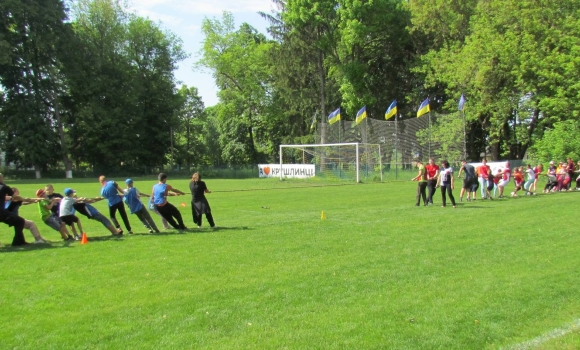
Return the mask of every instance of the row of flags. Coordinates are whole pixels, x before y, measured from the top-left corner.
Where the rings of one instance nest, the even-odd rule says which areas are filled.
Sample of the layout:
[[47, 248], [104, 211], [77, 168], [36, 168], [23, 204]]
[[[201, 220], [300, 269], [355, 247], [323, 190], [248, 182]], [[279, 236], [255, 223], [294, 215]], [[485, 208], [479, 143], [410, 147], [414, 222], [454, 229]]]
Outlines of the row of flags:
[[[420, 105], [417, 111], [417, 118], [425, 114], [430, 112], [429, 98], [426, 98]], [[385, 119], [387, 120], [397, 114], [397, 102], [398, 101], [394, 100], [387, 109], [385, 113]], [[332, 112], [328, 117], [328, 123], [332, 124], [340, 120], [341, 120], [340, 107], [338, 109]], [[363, 106], [357, 113], [355, 119], [356, 126], [363, 120], [367, 117], [366, 106]], [[462, 94], [459, 101], [458, 108], [459, 111], [463, 111], [466, 100], [463, 94]], [[313, 129], [316, 122], [317, 116], [316, 112], [311, 123], [311, 129]]]

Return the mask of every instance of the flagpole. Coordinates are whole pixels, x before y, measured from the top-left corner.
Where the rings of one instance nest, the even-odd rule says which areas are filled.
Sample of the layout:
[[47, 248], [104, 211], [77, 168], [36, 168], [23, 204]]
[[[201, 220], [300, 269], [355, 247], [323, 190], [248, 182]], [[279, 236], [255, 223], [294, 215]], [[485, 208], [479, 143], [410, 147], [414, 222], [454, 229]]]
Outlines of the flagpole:
[[431, 158], [431, 114], [429, 110], [428, 119], [428, 131], [429, 129], [428, 136], [428, 150], [429, 158]]
[[367, 113], [367, 115], [365, 118], [365, 133], [366, 137], [364, 151], [366, 155], [367, 153], [366, 159], [367, 159], [366, 173], [367, 178], [368, 176], [368, 170], [370, 166], [370, 158], [368, 155], [368, 153], [367, 144], [369, 140], [368, 123], [369, 113]]
[[395, 116], [395, 159], [395, 166], [396, 178], [394, 179], [398, 180], [398, 137], [398, 119], [396, 113]]
[[463, 155], [464, 153], [463, 160], [467, 160], [467, 154], [466, 137], [466, 120], [464, 111], [462, 110], [461, 112], [463, 117], [464, 129], [464, 150]]

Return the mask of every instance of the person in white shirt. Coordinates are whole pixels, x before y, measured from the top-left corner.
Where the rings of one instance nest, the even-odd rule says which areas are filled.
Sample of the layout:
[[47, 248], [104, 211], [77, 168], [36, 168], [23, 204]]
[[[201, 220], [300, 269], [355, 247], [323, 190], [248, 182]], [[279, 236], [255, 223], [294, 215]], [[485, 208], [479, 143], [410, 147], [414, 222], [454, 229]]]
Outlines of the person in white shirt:
[[528, 164], [526, 168], [527, 180], [524, 184], [524, 188], [526, 192], [526, 195], [530, 195], [533, 194], [530, 190], [530, 186], [534, 183], [536, 179], [536, 175], [534, 169], [532, 169], [531, 165]]
[[74, 215], [74, 209], [73, 207], [77, 200], [74, 196], [75, 191], [69, 187], [64, 190], [64, 198], [61, 200], [59, 208], [59, 217], [66, 225], [70, 226], [74, 236], [75, 240], [79, 240], [81, 236], [77, 232], [74, 225], [76, 223], [79, 230], [82, 235], [83, 231], [82, 226], [79, 218]]
[[442, 167], [440, 174], [440, 182], [442, 197], [442, 207], [446, 207], [446, 195], [447, 193], [450, 199], [454, 209], [456, 205], [452, 191], [454, 188], [454, 183], [453, 170], [450, 166], [447, 160], [443, 160], [441, 163]]

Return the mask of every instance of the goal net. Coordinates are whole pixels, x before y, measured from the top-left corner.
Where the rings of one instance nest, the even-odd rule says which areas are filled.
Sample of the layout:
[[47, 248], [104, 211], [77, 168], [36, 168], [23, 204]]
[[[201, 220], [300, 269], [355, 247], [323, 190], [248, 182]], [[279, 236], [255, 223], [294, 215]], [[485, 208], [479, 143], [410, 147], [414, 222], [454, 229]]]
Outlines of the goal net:
[[287, 177], [292, 177], [293, 174], [300, 171], [296, 166], [301, 165], [306, 165], [313, 166], [313, 170], [311, 174], [313, 177], [331, 180], [339, 180], [361, 182], [382, 181], [382, 167], [381, 146], [377, 144], [355, 143], [336, 143], [332, 144], [280, 145], [280, 179]]

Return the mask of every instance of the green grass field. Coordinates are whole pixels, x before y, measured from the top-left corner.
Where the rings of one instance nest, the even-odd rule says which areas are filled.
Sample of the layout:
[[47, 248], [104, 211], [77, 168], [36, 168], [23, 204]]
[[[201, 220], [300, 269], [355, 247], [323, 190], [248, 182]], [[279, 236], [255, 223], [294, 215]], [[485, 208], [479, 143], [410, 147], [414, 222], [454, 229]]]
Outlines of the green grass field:
[[[183, 235], [173, 230], [150, 236], [134, 216], [130, 217], [136, 235], [113, 239], [102, 225], [81, 216], [90, 244], [63, 243], [59, 234], [41, 223], [36, 205], [22, 206], [20, 215], [35, 221], [50, 244], [13, 248], [8, 246], [14, 233], [10, 227], [0, 225], [0, 280], [0, 348], [37, 349], [116, 349], [120, 348], [161, 349], [493, 349], [505, 348], [580, 349], [580, 253], [580, 232], [575, 213], [580, 204], [580, 193], [563, 193], [458, 204], [457, 209], [440, 207], [440, 192], [433, 207], [414, 207], [416, 183], [400, 182], [334, 186], [305, 186], [301, 181], [211, 180], [206, 181], [213, 193], [208, 195], [218, 229], [191, 229]], [[98, 182], [53, 182], [58, 193], [69, 186], [77, 190], [79, 196], [97, 196], [100, 190]], [[188, 227], [194, 227], [189, 196], [170, 198], [180, 209]], [[13, 183], [26, 197], [45, 184]], [[134, 186], [147, 193], [155, 181], [136, 179]], [[186, 192], [188, 181], [169, 179], [168, 183]], [[106, 203], [100, 202], [95, 206], [106, 214]], [[33, 241], [29, 232], [24, 232], [28, 241]]]

